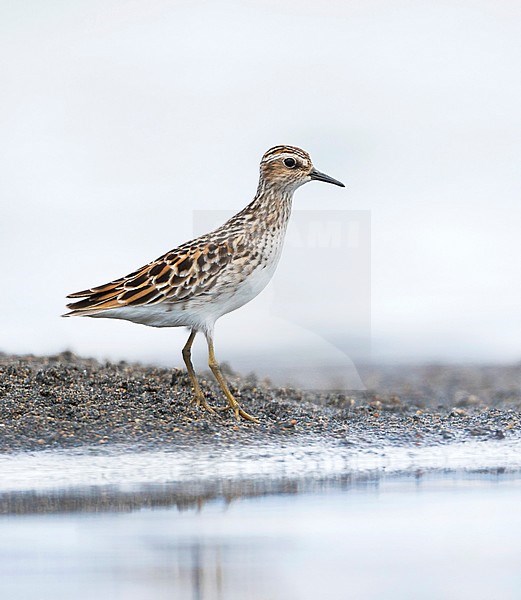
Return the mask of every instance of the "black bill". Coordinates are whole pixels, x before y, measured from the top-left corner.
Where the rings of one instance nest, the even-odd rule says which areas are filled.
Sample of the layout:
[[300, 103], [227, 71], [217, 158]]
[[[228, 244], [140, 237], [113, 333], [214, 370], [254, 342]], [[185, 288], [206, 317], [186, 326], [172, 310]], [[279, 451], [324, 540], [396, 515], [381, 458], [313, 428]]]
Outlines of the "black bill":
[[342, 187], [346, 186], [341, 182], [315, 169], [313, 169], [309, 174], [312, 180], [322, 181], [336, 185]]

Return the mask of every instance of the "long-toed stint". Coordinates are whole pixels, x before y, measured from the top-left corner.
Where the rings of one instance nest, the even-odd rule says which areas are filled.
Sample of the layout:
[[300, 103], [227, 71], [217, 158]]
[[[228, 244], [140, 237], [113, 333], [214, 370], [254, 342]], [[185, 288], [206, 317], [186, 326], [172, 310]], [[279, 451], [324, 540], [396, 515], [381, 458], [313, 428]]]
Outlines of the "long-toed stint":
[[67, 298], [82, 298], [66, 306], [71, 310], [65, 316], [84, 316], [122, 319], [155, 327], [188, 327], [191, 331], [182, 353], [194, 391], [194, 402], [212, 413], [216, 410], [208, 405], [195, 374], [191, 359], [191, 347], [197, 332], [203, 332], [208, 345], [208, 363], [228, 402], [227, 408], [233, 411], [237, 419], [258, 420], [243, 410], [232, 394], [222, 374], [214, 352], [214, 325], [218, 318], [246, 304], [262, 291], [273, 275], [281, 254], [295, 190], [309, 181], [316, 180], [344, 187], [342, 183], [315, 169], [308, 154], [300, 148], [282, 145], [270, 148], [261, 159], [259, 184], [253, 201], [219, 228], [182, 245], [126, 276], [106, 284], [71, 294]]

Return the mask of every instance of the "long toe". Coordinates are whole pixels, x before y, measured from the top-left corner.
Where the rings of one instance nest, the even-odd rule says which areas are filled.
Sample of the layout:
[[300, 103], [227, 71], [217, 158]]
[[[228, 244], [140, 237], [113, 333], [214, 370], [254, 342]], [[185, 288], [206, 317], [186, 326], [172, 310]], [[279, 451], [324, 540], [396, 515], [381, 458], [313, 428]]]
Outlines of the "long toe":
[[203, 398], [200, 402], [200, 406], [204, 409], [212, 414], [217, 414], [217, 410], [213, 407], [208, 404], [207, 403], [205, 399]]
[[234, 397], [230, 393], [230, 397], [228, 397], [228, 406], [226, 407], [228, 410], [232, 410], [237, 420], [237, 421], [241, 421], [241, 417], [246, 420], [257, 423], [259, 423], [259, 420], [246, 412], [242, 409], [240, 405]]
[[256, 423], [259, 423], [259, 419], [249, 414], [243, 410], [244, 409], [239, 408], [238, 413], [242, 418], [248, 421]]

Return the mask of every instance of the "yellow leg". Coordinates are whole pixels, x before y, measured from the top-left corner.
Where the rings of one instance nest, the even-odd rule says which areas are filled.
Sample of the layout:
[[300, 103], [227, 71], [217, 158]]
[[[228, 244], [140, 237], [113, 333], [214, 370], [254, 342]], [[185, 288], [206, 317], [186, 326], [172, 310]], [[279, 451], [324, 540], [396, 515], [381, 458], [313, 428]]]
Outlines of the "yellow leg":
[[182, 355], [194, 390], [194, 398], [193, 400], [197, 406], [201, 406], [210, 412], [215, 414], [215, 410], [207, 404], [207, 403], [196, 376], [191, 359], [191, 348], [197, 332], [193, 329], [182, 351]]
[[246, 420], [258, 423], [258, 419], [250, 415], [241, 409], [240, 405], [231, 393], [225, 380], [222, 374], [218, 363], [215, 357], [213, 342], [212, 338], [207, 334], [207, 339], [209, 355], [209, 366], [220, 386], [228, 402], [229, 407], [228, 408], [233, 411], [238, 421], [241, 417]]

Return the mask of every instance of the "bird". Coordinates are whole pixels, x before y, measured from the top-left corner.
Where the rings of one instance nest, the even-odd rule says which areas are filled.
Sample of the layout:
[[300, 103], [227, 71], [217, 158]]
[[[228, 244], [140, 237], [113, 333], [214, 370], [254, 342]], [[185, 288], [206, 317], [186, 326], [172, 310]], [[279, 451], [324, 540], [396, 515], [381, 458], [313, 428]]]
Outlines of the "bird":
[[[343, 187], [343, 183], [317, 170], [307, 152], [295, 146], [277, 145], [268, 150], [261, 159], [258, 187], [253, 200], [244, 208], [215, 230], [183, 244], [125, 276], [111, 282], [68, 295], [74, 302], [67, 304], [69, 311], [64, 317], [79, 316], [120, 319], [155, 327], [188, 327], [190, 334], [181, 352], [193, 389], [193, 403], [214, 414], [219, 410], [231, 410], [238, 420], [259, 422], [257, 418], [247, 413], [232, 394], [215, 356], [214, 339], [214, 325], [220, 317], [241, 307], [257, 296], [271, 280], [280, 258], [291, 211], [294, 191], [309, 181], [320, 181]], [[198, 332], [205, 336], [208, 348], [208, 365], [228, 402], [226, 406], [218, 408], [209, 405], [198, 381], [191, 359], [191, 347]]]

